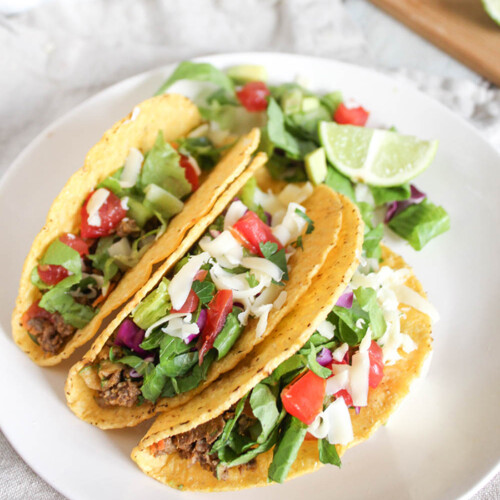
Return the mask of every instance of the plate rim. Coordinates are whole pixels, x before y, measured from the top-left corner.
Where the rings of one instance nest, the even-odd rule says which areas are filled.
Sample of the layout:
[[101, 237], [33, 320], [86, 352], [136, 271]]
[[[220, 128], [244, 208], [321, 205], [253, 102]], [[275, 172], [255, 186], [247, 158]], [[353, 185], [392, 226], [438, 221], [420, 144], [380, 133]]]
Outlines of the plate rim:
[[[500, 153], [480, 132], [474, 125], [433, 97], [425, 93], [407, 81], [399, 80], [379, 69], [360, 65], [331, 58], [286, 52], [274, 51], [246, 51], [242, 52], [232, 52], [216, 53], [185, 59], [177, 60], [127, 77], [101, 89], [66, 111], [47, 125], [22, 148], [5, 170], [0, 179], [0, 197], [8, 183], [26, 157], [46, 139], [51, 130], [59, 127], [69, 121], [83, 109], [98, 99], [106, 98], [106, 94], [116, 92], [119, 87], [133, 86], [133, 80], [141, 81], [172, 70], [176, 65], [185, 60], [196, 62], [212, 62], [217, 65], [218, 61], [227, 58], [279, 58], [284, 57], [292, 60], [301, 59], [309, 61], [323, 62], [360, 71], [374, 75], [392, 85], [396, 84], [407, 92], [414, 93], [436, 107], [450, 119], [457, 121], [500, 161]], [[7, 441], [23, 461], [43, 480], [63, 496], [67, 495], [55, 484], [51, 482], [39, 468], [21, 453], [16, 445], [16, 439], [10, 429], [5, 429], [4, 425], [0, 424], [1, 429]], [[500, 454], [496, 463], [478, 482], [461, 495], [463, 499], [471, 497], [492, 480], [494, 476], [500, 472]]]

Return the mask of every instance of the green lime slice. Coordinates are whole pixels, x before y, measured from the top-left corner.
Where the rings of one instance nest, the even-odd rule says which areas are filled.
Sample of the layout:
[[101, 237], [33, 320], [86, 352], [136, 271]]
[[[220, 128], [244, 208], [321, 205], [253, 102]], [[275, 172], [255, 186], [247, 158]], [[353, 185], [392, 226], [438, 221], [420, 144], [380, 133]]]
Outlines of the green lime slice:
[[367, 183], [376, 186], [393, 186], [402, 184], [417, 176], [431, 164], [437, 149], [438, 141], [425, 141], [412, 136], [401, 135], [393, 131], [366, 128], [349, 125], [339, 125], [333, 122], [321, 122], [319, 129], [320, 142], [324, 148], [328, 159], [339, 171], [353, 180]]
[[500, 25], [500, 0], [482, 0], [484, 8], [488, 14], [496, 23]]

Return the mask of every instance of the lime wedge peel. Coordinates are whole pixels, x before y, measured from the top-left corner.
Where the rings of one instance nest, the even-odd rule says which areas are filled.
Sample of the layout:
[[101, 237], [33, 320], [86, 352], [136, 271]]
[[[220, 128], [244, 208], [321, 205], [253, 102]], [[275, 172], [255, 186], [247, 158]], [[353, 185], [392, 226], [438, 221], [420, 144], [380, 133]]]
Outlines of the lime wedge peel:
[[499, 25], [500, 25], [500, 0], [482, 0], [483, 5], [485, 10], [490, 17]]
[[320, 142], [324, 148], [328, 159], [339, 171], [353, 180], [384, 187], [400, 185], [414, 178], [426, 169], [432, 162], [437, 151], [438, 141], [425, 141], [412, 136], [405, 136], [388, 130], [372, 129], [347, 125], [339, 125], [333, 122], [321, 122], [319, 129]]

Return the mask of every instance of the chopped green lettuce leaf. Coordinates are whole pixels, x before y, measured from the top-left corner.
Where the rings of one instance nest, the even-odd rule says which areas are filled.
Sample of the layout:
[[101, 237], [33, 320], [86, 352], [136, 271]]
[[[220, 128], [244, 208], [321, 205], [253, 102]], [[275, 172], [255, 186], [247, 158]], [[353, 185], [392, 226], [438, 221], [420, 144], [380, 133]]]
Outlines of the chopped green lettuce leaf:
[[40, 261], [40, 265], [61, 265], [70, 272], [75, 275], [81, 275], [82, 271], [81, 257], [77, 251], [62, 242], [57, 238], [48, 248]]
[[241, 313], [241, 309], [237, 307], [233, 307], [232, 312], [227, 317], [224, 326], [214, 341], [213, 347], [218, 350], [218, 355], [217, 359], [219, 360], [226, 356], [229, 351], [243, 331], [244, 327], [239, 321], [237, 315]]
[[159, 131], [154, 146], [146, 155], [140, 177], [140, 184], [143, 189], [149, 185], [154, 184], [166, 190], [176, 197], [180, 199], [191, 192], [191, 185], [186, 178], [185, 171], [180, 165], [180, 157], [178, 153], [169, 143], [165, 142], [162, 131]]
[[355, 200], [355, 197], [353, 185], [349, 178], [345, 176], [339, 172], [330, 165], [328, 165], [327, 170], [328, 170], [326, 179], [325, 179], [324, 183], [335, 191], [346, 196], [353, 201]]
[[443, 207], [435, 205], [427, 200], [425, 200], [420, 203], [409, 206], [401, 212], [392, 218], [388, 225], [397, 234], [408, 241], [415, 250], [420, 250], [432, 239], [450, 229], [450, 220], [449, 216]]
[[184, 61], [179, 64], [175, 70], [166, 81], [158, 90], [155, 95], [163, 94], [168, 88], [176, 82], [182, 80], [191, 80], [203, 82], [209, 82], [222, 88], [230, 93], [234, 93], [234, 86], [231, 79], [226, 74], [209, 63], [196, 63], [189, 61]]
[[336, 449], [335, 445], [330, 444], [326, 438], [318, 439], [318, 449], [320, 462], [324, 464], [331, 464], [340, 467], [341, 465], [341, 461]]
[[168, 314], [167, 313], [171, 308], [171, 301], [168, 292], [169, 279], [163, 278], [158, 287], [142, 300], [132, 313], [132, 317], [136, 325], [143, 329], [147, 329], [157, 321]]
[[408, 199], [411, 195], [411, 191], [410, 184], [406, 183], [399, 186], [389, 187], [383, 187], [369, 186], [371, 192], [374, 198], [375, 206], [379, 206], [395, 201], [400, 201]]

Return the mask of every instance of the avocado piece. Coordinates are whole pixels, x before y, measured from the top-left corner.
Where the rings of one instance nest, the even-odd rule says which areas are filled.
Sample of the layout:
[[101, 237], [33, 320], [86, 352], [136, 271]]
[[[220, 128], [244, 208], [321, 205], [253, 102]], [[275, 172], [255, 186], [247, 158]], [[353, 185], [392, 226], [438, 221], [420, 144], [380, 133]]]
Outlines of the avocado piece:
[[226, 71], [227, 76], [228, 76], [238, 84], [242, 84], [250, 82], [259, 81], [267, 81], [268, 76], [266, 68], [264, 66], [256, 65], [238, 65], [228, 68]]
[[341, 91], [334, 91], [324, 95], [321, 99], [322, 104], [328, 108], [329, 112], [333, 115], [338, 107], [343, 101], [343, 96]]
[[164, 189], [154, 184], [150, 184], [144, 189], [145, 193], [144, 205], [152, 210], [156, 211], [166, 219], [168, 219], [181, 211], [184, 205], [179, 199]]
[[255, 194], [257, 187], [257, 182], [255, 177], [251, 177], [246, 183], [241, 190], [239, 195], [243, 203], [251, 210], [255, 211], [257, 207], [255, 201]]
[[318, 109], [320, 105], [320, 100], [316, 97], [310, 96], [308, 97], [304, 97], [302, 100], [301, 107], [301, 111], [305, 112], [312, 111]]
[[138, 200], [134, 198], [130, 197], [127, 202], [128, 206], [127, 216], [135, 220], [138, 225], [142, 228], [150, 218], [154, 217], [154, 212]]
[[285, 92], [281, 99], [281, 106], [285, 114], [292, 114], [301, 111], [301, 107], [303, 95], [300, 89], [293, 89]]
[[308, 179], [315, 185], [320, 185], [325, 179], [327, 175], [327, 169], [326, 156], [324, 148], [320, 147], [305, 156], [305, 167]]

